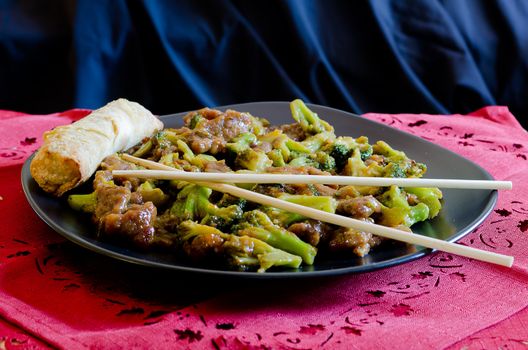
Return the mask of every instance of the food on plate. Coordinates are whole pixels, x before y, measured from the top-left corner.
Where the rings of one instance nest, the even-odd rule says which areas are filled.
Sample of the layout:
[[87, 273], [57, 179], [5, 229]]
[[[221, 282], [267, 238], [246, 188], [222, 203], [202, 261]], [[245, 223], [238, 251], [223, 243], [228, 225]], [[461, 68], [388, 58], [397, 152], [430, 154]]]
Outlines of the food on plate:
[[163, 123], [140, 104], [123, 99], [118, 99], [95, 111], [84, 118], [72, 124], [58, 127], [44, 134], [44, 142], [31, 162], [30, 169], [32, 175], [41, 188], [48, 192], [58, 196], [82, 183], [91, 177], [105, 157], [117, 152], [125, 150], [135, 145], [143, 139], [152, 135], [163, 128]]
[[[103, 159], [94, 177], [92, 193], [71, 194], [68, 199], [72, 208], [89, 214], [96, 226], [98, 237], [103, 240], [130, 244], [142, 249], [168, 251], [197, 263], [216, 264], [217, 268], [228, 267], [239, 270], [254, 270], [263, 272], [271, 268], [294, 268], [312, 265], [322, 252], [364, 256], [384, 240], [368, 232], [339, 227], [279, 209], [261, 205], [185, 181], [145, 179], [113, 176], [112, 170], [138, 169], [142, 167], [123, 160], [117, 153]], [[179, 170], [198, 172], [255, 172], [326, 175], [393, 177], [422, 177], [427, 167], [409, 158], [383, 141], [370, 144], [367, 137], [336, 136], [333, 127], [313, 112], [299, 99], [290, 103], [294, 123], [274, 126], [265, 119], [243, 112], [205, 108], [188, 113], [183, 119], [184, 127], [164, 129], [127, 150], [128, 154], [148, 159]], [[321, 210], [409, 231], [413, 224], [435, 217], [441, 209], [442, 192], [436, 188], [414, 188], [296, 184], [241, 184], [244, 188], [287, 201]]]

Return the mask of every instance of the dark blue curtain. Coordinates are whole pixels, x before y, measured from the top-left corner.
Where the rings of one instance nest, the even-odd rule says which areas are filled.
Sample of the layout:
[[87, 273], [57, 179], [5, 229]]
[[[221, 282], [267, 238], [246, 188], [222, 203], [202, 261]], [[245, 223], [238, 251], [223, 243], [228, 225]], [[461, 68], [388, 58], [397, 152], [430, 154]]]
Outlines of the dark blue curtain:
[[302, 99], [358, 113], [374, 111], [385, 112], [465, 113], [487, 105], [507, 105], [525, 126], [528, 118], [528, 0], [430, 0], [312, 1], [304, 0], [220, 1], [181, 1], [13, 0], [0, 2], [0, 108], [42, 113], [77, 107], [96, 108], [119, 96], [136, 100], [159, 114], [217, 105], [253, 101]]

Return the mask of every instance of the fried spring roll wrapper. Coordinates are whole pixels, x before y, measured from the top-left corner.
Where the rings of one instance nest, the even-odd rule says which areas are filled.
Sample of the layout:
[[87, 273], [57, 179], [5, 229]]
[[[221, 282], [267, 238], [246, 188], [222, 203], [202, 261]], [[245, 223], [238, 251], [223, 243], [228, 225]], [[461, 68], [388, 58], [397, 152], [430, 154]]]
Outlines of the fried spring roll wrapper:
[[152, 135], [163, 128], [163, 123], [149, 111], [139, 104], [125, 99], [118, 99], [97, 110], [80, 120], [72, 124], [58, 127], [44, 134], [44, 142], [31, 162], [30, 169], [32, 175], [41, 188], [50, 193], [59, 196], [90, 178], [104, 158], [116, 152], [125, 150], [137, 144], [144, 138]]

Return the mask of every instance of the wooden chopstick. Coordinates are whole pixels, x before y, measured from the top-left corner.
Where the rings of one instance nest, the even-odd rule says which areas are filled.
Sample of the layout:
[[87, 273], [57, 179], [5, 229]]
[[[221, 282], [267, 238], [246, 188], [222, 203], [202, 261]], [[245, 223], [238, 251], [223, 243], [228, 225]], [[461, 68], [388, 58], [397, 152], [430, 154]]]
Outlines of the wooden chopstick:
[[[407, 232], [384, 226], [370, 223], [347, 217], [338, 215], [292, 203], [276, 198], [264, 195], [227, 184], [196, 181], [191, 182], [221, 192], [226, 193], [261, 204], [281, 209], [310, 218], [345, 227], [356, 229], [361, 231], [370, 232], [375, 235], [446, 252], [508, 267], [512, 266], [514, 257], [486, 251], [433, 238]], [[162, 164], [139, 158], [134, 157], [127, 154], [122, 154], [122, 158], [133, 163], [152, 169], [163, 170], [168, 170], [174, 172], [180, 171]]]
[[116, 170], [112, 173], [117, 176], [127, 176], [141, 178], [152, 178], [166, 180], [201, 181], [227, 183], [247, 183], [270, 184], [274, 183], [291, 184], [329, 184], [346, 185], [369, 186], [387, 186], [396, 185], [400, 187], [431, 187], [465, 189], [512, 189], [512, 182], [508, 181], [476, 180], [448, 179], [399, 178], [371, 177], [338, 176], [316, 175], [272, 174], [238, 173], [212, 173], [190, 172], [175, 172], [171, 170]]

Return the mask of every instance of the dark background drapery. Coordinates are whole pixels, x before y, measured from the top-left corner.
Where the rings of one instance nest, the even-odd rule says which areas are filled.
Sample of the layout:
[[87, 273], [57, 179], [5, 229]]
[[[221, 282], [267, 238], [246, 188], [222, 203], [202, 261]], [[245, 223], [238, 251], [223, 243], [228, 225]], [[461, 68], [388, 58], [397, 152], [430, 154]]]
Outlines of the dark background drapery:
[[466, 113], [486, 105], [506, 105], [524, 125], [528, 125], [528, 1], [432, 0], [419, 1], [383, 0], [359, 1], [272, 1], [157, 1], [37, 0], [0, 1], [0, 108], [37, 113], [46, 113], [75, 107], [96, 108], [115, 98], [124, 97], [140, 102], [158, 115], [208, 106], [254, 101], [303, 99], [307, 101], [355, 112]]

